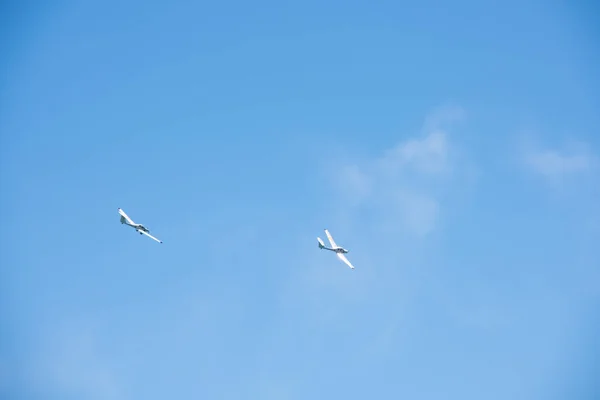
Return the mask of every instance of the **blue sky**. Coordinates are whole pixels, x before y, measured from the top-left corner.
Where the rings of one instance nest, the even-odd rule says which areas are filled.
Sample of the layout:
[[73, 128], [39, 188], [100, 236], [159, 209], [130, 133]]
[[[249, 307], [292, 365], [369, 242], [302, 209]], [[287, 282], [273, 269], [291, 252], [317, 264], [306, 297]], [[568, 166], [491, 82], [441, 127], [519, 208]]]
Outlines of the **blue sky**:
[[[61, 3], [30, 8], [3, 5], [0, 112], [1, 211], [0, 294], [0, 395], [17, 399], [162, 399], [166, 398], [355, 399], [591, 399], [600, 389], [593, 375], [597, 372], [600, 290], [600, 128], [599, 25], [595, 5], [535, 1], [494, 3], [470, 1], [426, 2], [225, 2], [220, 5], [194, 2]], [[316, 240], [326, 226], [349, 252], [353, 271], [317, 248]], [[160, 245], [119, 224], [118, 206], [165, 242]]]

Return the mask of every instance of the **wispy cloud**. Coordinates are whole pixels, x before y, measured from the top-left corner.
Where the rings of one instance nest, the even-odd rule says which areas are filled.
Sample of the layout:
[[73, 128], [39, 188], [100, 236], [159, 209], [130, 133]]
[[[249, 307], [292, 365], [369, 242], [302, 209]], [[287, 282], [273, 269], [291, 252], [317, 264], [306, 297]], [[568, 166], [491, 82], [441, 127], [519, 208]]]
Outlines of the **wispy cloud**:
[[532, 154], [527, 157], [527, 162], [536, 172], [548, 177], [559, 176], [563, 176], [567, 174], [580, 172], [589, 170], [592, 165], [592, 160], [588, 154], [574, 154], [572, 155], [562, 154], [554, 150], [546, 150]]
[[336, 177], [336, 183], [342, 197], [347, 199], [345, 212], [369, 212], [386, 232], [402, 230], [422, 238], [433, 231], [440, 214], [440, 196], [443, 191], [443, 184], [449, 181], [455, 171], [457, 154], [454, 149], [449, 132], [451, 123], [461, 121], [466, 113], [459, 107], [446, 107], [436, 110], [426, 118], [421, 132], [415, 137], [402, 140], [381, 153], [379, 157], [358, 163], [346, 164], [336, 168], [342, 173]]
[[597, 159], [586, 144], [578, 143], [560, 149], [542, 148], [530, 146], [524, 153], [523, 160], [526, 166], [535, 173], [550, 181], [560, 181], [569, 177], [592, 171], [596, 167]]

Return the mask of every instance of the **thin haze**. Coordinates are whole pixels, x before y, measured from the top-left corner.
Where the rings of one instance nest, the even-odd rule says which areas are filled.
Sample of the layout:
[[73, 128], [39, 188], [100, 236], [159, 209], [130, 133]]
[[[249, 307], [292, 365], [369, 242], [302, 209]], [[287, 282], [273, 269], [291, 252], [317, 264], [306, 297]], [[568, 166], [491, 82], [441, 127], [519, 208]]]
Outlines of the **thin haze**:
[[[92, 399], [113, 400], [183, 398], [254, 399], [593, 399], [598, 395], [600, 276], [600, 99], [598, 6], [541, 1], [316, 2], [290, 4], [272, 1], [213, 3], [186, 2], [59, 3], [35, 6], [3, 5], [0, 41], [0, 186], [0, 398], [15, 399]], [[316, 243], [327, 227], [357, 268], [352, 271]], [[119, 223], [118, 206], [165, 242], [161, 245]]]

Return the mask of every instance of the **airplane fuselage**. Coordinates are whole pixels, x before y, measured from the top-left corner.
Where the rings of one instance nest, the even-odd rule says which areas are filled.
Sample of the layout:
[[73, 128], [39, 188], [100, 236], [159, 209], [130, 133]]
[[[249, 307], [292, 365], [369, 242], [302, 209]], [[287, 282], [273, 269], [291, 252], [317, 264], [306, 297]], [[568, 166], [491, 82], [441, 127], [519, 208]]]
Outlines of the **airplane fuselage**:
[[125, 224], [134, 228], [137, 230], [141, 230], [148, 233], [150, 232], [148, 228], [147, 228], [141, 224], [132, 224], [128, 222], [123, 218], [121, 220], [122, 225], [123, 224]]
[[341, 248], [333, 248], [325, 247], [325, 246], [321, 248], [328, 250], [338, 253], [340, 253], [344, 254], [349, 252], [349, 251], [345, 249], [340, 247]]

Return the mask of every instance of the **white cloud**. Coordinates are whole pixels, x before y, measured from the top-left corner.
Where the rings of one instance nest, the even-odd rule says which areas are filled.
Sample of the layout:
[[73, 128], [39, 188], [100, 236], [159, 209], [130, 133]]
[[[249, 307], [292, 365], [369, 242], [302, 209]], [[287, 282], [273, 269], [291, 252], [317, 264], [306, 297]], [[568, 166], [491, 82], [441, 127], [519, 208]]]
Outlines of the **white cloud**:
[[524, 152], [524, 162], [532, 171], [548, 180], [555, 181], [564, 179], [568, 177], [591, 171], [595, 166], [597, 161], [586, 144], [575, 144], [560, 150], [556, 149], [548, 149], [530, 148]]
[[406, 231], [421, 238], [434, 230], [441, 211], [440, 196], [443, 190], [443, 184], [450, 179], [454, 171], [456, 154], [449, 138], [448, 124], [462, 119], [465, 111], [458, 107], [440, 108], [426, 118], [422, 132], [419, 136], [401, 141], [383, 152], [380, 157], [334, 168], [342, 173], [336, 177], [336, 183], [345, 201], [345, 211], [351, 214], [360, 210], [371, 213], [371, 217], [379, 221], [377, 226], [386, 232]]
[[528, 163], [536, 172], [549, 177], [558, 175], [562, 176], [571, 173], [586, 171], [590, 169], [592, 165], [592, 159], [587, 155], [580, 154], [570, 155], [565, 155], [553, 150], [548, 150], [531, 154], [527, 158]]
[[408, 192], [404, 193], [400, 192], [396, 197], [397, 205], [402, 212], [402, 218], [408, 228], [419, 236], [423, 236], [434, 230], [439, 213], [440, 206], [438, 201], [434, 197], [416, 192]]
[[448, 152], [448, 145], [445, 131], [436, 130], [429, 133], [426, 137], [418, 139], [413, 139], [399, 144], [387, 152], [383, 158], [379, 160], [380, 165], [382, 169], [388, 172], [396, 172], [400, 171], [404, 168], [411, 168], [418, 172], [426, 174], [434, 174], [443, 173], [448, 166], [447, 154]]

